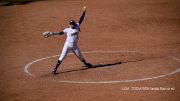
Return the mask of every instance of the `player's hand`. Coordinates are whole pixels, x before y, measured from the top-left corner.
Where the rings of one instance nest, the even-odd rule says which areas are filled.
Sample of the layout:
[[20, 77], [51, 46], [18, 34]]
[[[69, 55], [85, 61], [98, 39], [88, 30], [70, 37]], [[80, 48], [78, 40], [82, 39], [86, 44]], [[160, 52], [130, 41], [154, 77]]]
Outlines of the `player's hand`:
[[88, 7], [84, 6], [83, 9], [83, 11], [86, 11], [86, 8]]

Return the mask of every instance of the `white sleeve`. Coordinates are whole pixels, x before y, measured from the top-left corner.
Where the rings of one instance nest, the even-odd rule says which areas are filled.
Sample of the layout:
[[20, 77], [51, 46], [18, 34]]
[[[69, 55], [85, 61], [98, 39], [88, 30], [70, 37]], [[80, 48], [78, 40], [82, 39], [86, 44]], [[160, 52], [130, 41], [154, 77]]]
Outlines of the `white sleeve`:
[[67, 30], [67, 28], [62, 31], [65, 33], [67, 33], [68, 28]]

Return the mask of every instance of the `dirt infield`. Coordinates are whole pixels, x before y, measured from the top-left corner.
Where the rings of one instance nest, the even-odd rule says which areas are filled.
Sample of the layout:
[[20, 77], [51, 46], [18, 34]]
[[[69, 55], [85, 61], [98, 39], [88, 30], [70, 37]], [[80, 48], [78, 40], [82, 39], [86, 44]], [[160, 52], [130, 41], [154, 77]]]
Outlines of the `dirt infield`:
[[[44, 1], [38, 1], [23, 5], [0, 6], [0, 32], [1, 30], [0, 44], [1, 48], [0, 53], [1, 58], [0, 65], [0, 101], [180, 101], [180, 75], [179, 71], [180, 67], [180, 12], [180, 0], [46, 0]], [[66, 36], [54, 36], [47, 39], [42, 37], [42, 32], [49, 30], [54, 32], [63, 30], [67, 26], [70, 19], [78, 19], [81, 13], [83, 5], [87, 5], [87, 14], [83, 23], [82, 23], [79, 41], [79, 46], [87, 60], [93, 64], [97, 68], [86, 69], [80, 61], [73, 55], [70, 53], [58, 71], [59, 75], [54, 76], [50, 73], [57, 60], [63, 46]]]

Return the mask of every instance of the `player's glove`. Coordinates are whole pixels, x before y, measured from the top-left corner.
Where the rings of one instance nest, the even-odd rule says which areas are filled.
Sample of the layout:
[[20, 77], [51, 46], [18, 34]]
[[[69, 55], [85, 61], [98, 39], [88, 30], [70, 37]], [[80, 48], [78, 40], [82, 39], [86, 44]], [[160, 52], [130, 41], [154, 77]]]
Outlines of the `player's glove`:
[[43, 35], [46, 39], [47, 38], [51, 36], [52, 34], [52, 32], [48, 31], [46, 32], [44, 32]]

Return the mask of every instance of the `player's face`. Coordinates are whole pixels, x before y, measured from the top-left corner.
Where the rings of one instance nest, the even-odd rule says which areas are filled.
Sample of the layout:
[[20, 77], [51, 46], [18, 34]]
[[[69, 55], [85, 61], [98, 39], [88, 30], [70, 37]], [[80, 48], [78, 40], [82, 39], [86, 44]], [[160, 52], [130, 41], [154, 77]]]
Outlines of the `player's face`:
[[70, 20], [70, 24], [69, 22], [71, 28], [74, 29], [76, 24], [77, 23], [73, 20]]
[[70, 25], [72, 24], [68, 25], [73, 29], [75, 28], [74, 25]]

